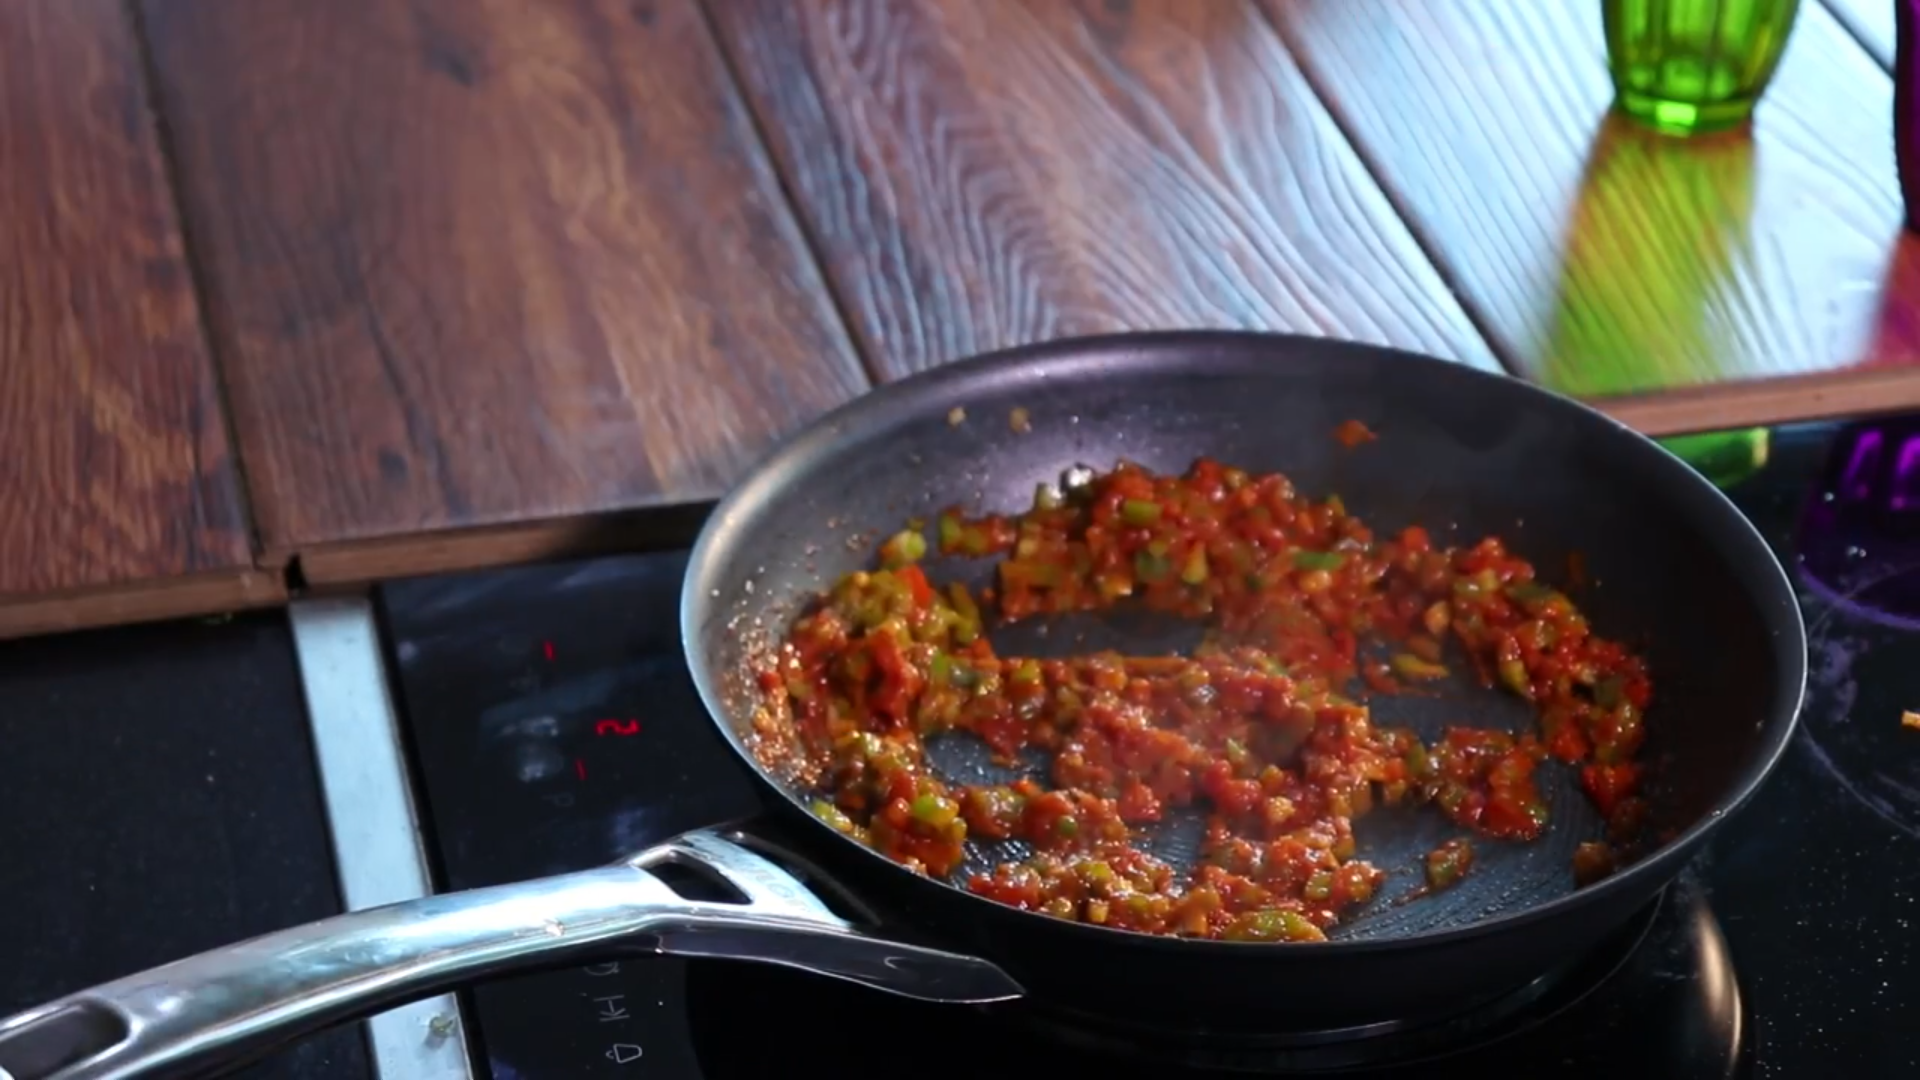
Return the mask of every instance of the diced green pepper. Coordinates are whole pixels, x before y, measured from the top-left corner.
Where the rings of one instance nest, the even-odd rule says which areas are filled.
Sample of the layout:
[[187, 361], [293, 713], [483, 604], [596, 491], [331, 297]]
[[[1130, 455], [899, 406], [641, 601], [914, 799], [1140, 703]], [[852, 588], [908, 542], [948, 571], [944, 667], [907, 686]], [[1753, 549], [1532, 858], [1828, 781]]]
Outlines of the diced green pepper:
[[927, 546], [924, 536], [917, 531], [903, 530], [890, 537], [880, 548], [881, 567], [890, 570], [917, 562], [926, 555]]
[[1325, 869], [1315, 870], [1303, 887], [1302, 895], [1305, 899], [1317, 902], [1325, 901], [1330, 898], [1333, 884], [1333, 873]]
[[1520, 625], [1515, 632], [1515, 636], [1528, 643], [1536, 650], [1543, 651], [1551, 649], [1558, 640], [1559, 633], [1554, 624], [1543, 619], [1533, 619]]
[[1162, 514], [1162, 505], [1150, 500], [1130, 498], [1123, 501], [1121, 508], [1122, 519], [1128, 524], [1136, 526], [1147, 526], [1159, 521]]
[[1441, 664], [1430, 662], [1410, 653], [1397, 653], [1390, 658], [1390, 666], [1394, 672], [1405, 678], [1421, 681], [1439, 680], [1448, 677], [1449, 673], [1447, 668]]
[[1111, 884], [1117, 876], [1109, 863], [1101, 860], [1087, 860], [1078, 864], [1077, 869], [1082, 881], [1091, 886]]
[[1502, 683], [1517, 694], [1529, 700], [1533, 698], [1533, 693], [1528, 672], [1523, 662], [1517, 658], [1500, 660], [1498, 664], [1498, 672]]
[[1543, 605], [1555, 596], [1555, 590], [1544, 584], [1537, 581], [1530, 580], [1511, 583], [1504, 591], [1508, 598], [1530, 609]]
[[1266, 909], [1247, 912], [1235, 916], [1225, 929], [1223, 935], [1227, 940], [1242, 941], [1325, 941], [1325, 934], [1303, 916], [1294, 911]]
[[1300, 550], [1293, 553], [1292, 562], [1296, 569], [1329, 571], [1337, 569], [1344, 564], [1345, 556], [1338, 552], [1321, 552]]
[[981, 612], [964, 584], [959, 582], [952, 582], [948, 590], [949, 601], [957, 617], [953, 627], [953, 638], [955, 643], [964, 646], [972, 643], [980, 634], [982, 623]]
[[1404, 761], [1410, 776], [1419, 781], [1425, 781], [1433, 777], [1435, 770], [1429, 751], [1424, 744], [1414, 741], [1404, 754]]
[[1079, 829], [1079, 822], [1073, 816], [1061, 816], [1056, 820], [1055, 831], [1058, 836], [1069, 839], [1077, 836]]
[[1033, 502], [1033, 508], [1040, 510], [1053, 510], [1062, 507], [1065, 501], [1062, 495], [1050, 484], [1041, 483], [1036, 486]]
[[1611, 710], [1625, 704], [1624, 681], [1618, 675], [1610, 675], [1597, 681], [1592, 689], [1595, 703], [1603, 708]]
[[812, 813], [835, 829], [844, 833], [852, 833], [856, 828], [850, 817], [829, 801], [822, 799], [815, 799], [811, 805]]
[[1183, 563], [1181, 574], [1182, 581], [1189, 585], [1199, 585], [1205, 583], [1210, 575], [1206, 549], [1197, 543], [1189, 551]]
[[916, 796], [912, 801], [909, 808], [910, 815], [916, 822], [935, 827], [943, 827], [954, 820], [958, 814], [958, 805], [954, 801], [935, 794], [928, 793]]
[[881, 755], [885, 749], [884, 740], [876, 733], [863, 731], [853, 733], [847, 737], [844, 745], [849, 753], [857, 760], [869, 761]]
[[941, 515], [938, 521], [938, 537], [941, 550], [945, 552], [952, 552], [960, 548], [964, 538], [965, 528], [959, 517], [956, 513], [949, 511]]
[[1165, 580], [1170, 574], [1172, 569], [1171, 562], [1164, 555], [1156, 554], [1150, 550], [1143, 549], [1135, 554], [1134, 563], [1134, 572], [1137, 580], [1148, 583], [1155, 583]]
[[1325, 933], [1301, 914], [1290, 911], [1281, 911], [1283, 925], [1288, 941], [1326, 941]]
[[1031, 658], [1021, 660], [1014, 668], [1011, 674], [1012, 681], [1017, 684], [1030, 686], [1039, 684], [1042, 679], [1042, 671], [1040, 663], [1036, 660]]
[[1445, 889], [1457, 883], [1467, 872], [1471, 866], [1473, 858], [1473, 848], [1466, 840], [1450, 840], [1428, 854], [1425, 861], [1426, 878], [1429, 886], [1435, 890]]
[[1244, 767], [1251, 759], [1247, 747], [1237, 739], [1229, 737], [1224, 743], [1224, 755], [1229, 764], [1236, 769]]

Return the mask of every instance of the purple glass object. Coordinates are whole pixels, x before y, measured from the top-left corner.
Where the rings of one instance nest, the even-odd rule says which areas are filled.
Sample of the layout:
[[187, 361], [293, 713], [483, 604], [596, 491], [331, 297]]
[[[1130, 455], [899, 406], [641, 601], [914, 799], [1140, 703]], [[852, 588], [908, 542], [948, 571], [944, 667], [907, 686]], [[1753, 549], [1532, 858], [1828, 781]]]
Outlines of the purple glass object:
[[1810, 492], [1796, 545], [1799, 573], [1805, 583], [1840, 606], [1880, 622], [1920, 629], [1920, 418], [1855, 423], [1842, 428], [1835, 439], [1820, 483]]
[[1893, 118], [1897, 166], [1904, 203], [1906, 226], [1920, 232], [1920, 0], [1893, 0], [1896, 10], [1896, 51], [1894, 73], [1894, 101]]

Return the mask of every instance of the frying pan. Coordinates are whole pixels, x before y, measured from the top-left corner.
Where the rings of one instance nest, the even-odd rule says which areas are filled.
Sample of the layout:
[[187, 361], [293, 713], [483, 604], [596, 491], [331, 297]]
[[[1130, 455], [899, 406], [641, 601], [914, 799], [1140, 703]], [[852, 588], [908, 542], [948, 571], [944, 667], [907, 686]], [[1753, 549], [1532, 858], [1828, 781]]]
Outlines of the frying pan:
[[[695, 683], [722, 735], [767, 787], [787, 845], [768, 844], [765, 829], [703, 830], [600, 870], [376, 908], [273, 934], [82, 992], [0, 1022], [0, 1067], [16, 1080], [205, 1074], [249, 1059], [301, 1033], [502, 972], [637, 952], [722, 957], [784, 964], [927, 1000], [984, 1003], [1025, 995], [1040, 1005], [1115, 1021], [1217, 1030], [1336, 1032], [1449, 1014], [1517, 988], [1597, 943], [1656, 897], [1719, 824], [1748, 801], [1778, 760], [1795, 726], [1805, 678], [1805, 633], [1787, 577], [1760, 537], [1720, 492], [1655, 444], [1593, 410], [1519, 381], [1378, 347], [1285, 336], [1192, 332], [1065, 340], [960, 362], [893, 384], [829, 414], [776, 450], [713, 511], [692, 554], [681, 603], [681, 629]], [[753, 673], [792, 616], [839, 575], [868, 564], [874, 539], [951, 505], [1012, 511], [1069, 467], [1130, 461], [1178, 472], [1200, 456], [1289, 475], [1304, 493], [1336, 494], [1379, 531], [1416, 523], [1461, 542], [1496, 533], [1553, 579], [1577, 551], [1588, 583], [1568, 586], [1599, 631], [1643, 648], [1656, 685], [1643, 755], [1657, 847], [1609, 878], [1575, 890], [1570, 851], [1600, 825], [1562, 766], [1540, 770], [1554, 823], [1531, 845], [1479, 841], [1475, 870], [1449, 892], [1400, 904], [1394, 886], [1320, 943], [1260, 944], [1152, 937], [1018, 911], [902, 868], [812, 817], [809, 790], [763, 768], [748, 749], [758, 692]], [[1434, 698], [1375, 698], [1379, 722], [1410, 724], [1429, 738], [1447, 723], [1518, 728], [1533, 722], [1525, 706], [1492, 692], [1459, 685]], [[995, 634], [1002, 649], [1175, 648], [1189, 628], [1125, 616]], [[1450, 833], [1433, 813], [1376, 811], [1355, 826], [1362, 853], [1409, 888], [1419, 856]], [[982, 753], [957, 736], [928, 750], [949, 778], [969, 783], [995, 774]], [[1164, 858], [1191, 863], [1195, 823], [1172, 817], [1147, 840]], [[1348, 418], [1365, 422], [1380, 439], [1347, 449], [1331, 433]], [[986, 575], [989, 567], [934, 562], [929, 574]], [[1008, 854], [981, 847], [970, 852], [974, 868]]]

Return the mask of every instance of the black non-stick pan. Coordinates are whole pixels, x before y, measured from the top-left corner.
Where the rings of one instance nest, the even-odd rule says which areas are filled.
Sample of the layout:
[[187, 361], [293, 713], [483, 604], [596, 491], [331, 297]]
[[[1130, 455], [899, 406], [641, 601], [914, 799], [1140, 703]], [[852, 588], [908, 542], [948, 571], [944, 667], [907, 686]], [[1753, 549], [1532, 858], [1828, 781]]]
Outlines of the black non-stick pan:
[[[0, 1064], [17, 1078], [156, 1075], [155, 1066], [224, 1065], [304, 1031], [507, 969], [638, 950], [768, 960], [935, 1000], [978, 1002], [1024, 994], [1049, 1007], [1115, 1020], [1220, 1030], [1321, 1031], [1445, 1016], [1515, 988], [1594, 945], [1657, 895], [1725, 817], [1747, 802], [1788, 743], [1803, 694], [1805, 635], [1787, 578], [1759, 536], [1717, 490], [1656, 445], [1596, 412], [1522, 382], [1389, 350], [1313, 339], [1234, 333], [1171, 333], [1063, 341], [953, 364], [877, 391], [823, 418], [770, 456], [712, 513], [692, 556], [682, 604], [682, 632], [701, 697], [744, 763], [775, 792], [791, 848], [760, 859], [750, 836], [705, 832], [604, 870], [346, 915], [96, 988], [0, 1023]], [[874, 540], [951, 505], [1014, 511], [1072, 466], [1110, 467], [1120, 458], [1175, 472], [1202, 456], [1289, 475], [1304, 493], [1335, 494], [1379, 531], [1417, 522], [1443, 540], [1497, 534], [1554, 580], [1576, 552], [1587, 570], [1575, 596], [1599, 631], [1642, 648], [1655, 681], [1645, 759], [1656, 847], [1614, 876], [1576, 890], [1570, 852], [1602, 830], [1564, 769], [1541, 768], [1554, 823], [1534, 844], [1479, 843], [1475, 870], [1452, 890], [1400, 904], [1422, 854], [1451, 833], [1433, 813], [1376, 811], [1355, 826], [1362, 853], [1398, 882], [1319, 944], [1257, 944], [1150, 937], [1014, 910], [904, 869], [819, 822], [805, 809], [813, 794], [763, 770], [746, 748], [759, 699], [754, 671], [789, 620], [838, 575], [870, 563]], [[1434, 698], [1375, 698], [1377, 715], [1433, 734], [1448, 723], [1521, 729], [1533, 719], [1519, 702], [1463, 683]], [[1190, 628], [1129, 617], [1064, 624], [999, 645], [1031, 650], [1109, 646], [1154, 653], [1178, 646]], [[959, 735], [929, 748], [935, 763], [961, 782], [1002, 774]], [[1176, 816], [1150, 839], [1158, 854], [1190, 864], [1197, 828]], [[1379, 440], [1349, 449], [1332, 435], [1349, 418], [1367, 423]], [[933, 563], [929, 573], [985, 576], [988, 566]], [[862, 899], [891, 914], [872, 927]], [[978, 849], [975, 866], [1006, 853]]]

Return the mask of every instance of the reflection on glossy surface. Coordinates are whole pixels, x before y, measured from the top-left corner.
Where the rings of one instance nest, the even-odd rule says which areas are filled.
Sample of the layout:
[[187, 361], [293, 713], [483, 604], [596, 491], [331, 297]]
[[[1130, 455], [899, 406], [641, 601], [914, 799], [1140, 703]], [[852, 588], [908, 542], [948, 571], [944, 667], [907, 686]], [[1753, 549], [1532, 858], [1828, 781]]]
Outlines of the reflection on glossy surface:
[[1658, 440], [1663, 447], [1686, 462], [1710, 482], [1723, 489], [1734, 486], [1752, 476], [1765, 466], [1770, 444], [1770, 430], [1766, 428], [1751, 428], [1733, 431], [1712, 432], [1673, 436]]
[[[1872, 493], [1890, 494], [1884, 471], [1916, 423], [1904, 421], [1775, 429], [1772, 459], [1762, 473], [1730, 494], [1786, 562], [1796, 562], [1811, 646], [1808, 692], [1799, 738], [1753, 806], [1725, 827], [1710, 848], [1704, 871], [1750, 1004], [1748, 1037], [1759, 1075], [1794, 1078], [1920, 1076], [1920, 1031], [1885, 1019], [1908, 1001], [1920, 975], [1920, 943], [1910, 929], [1920, 909], [1920, 741], [1899, 725], [1899, 712], [1920, 700], [1920, 641], [1901, 605], [1905, 527], [1882, 516]], [[1863, 432], [1880, 430], [1879, 449], [1860, 454]]]
[[1837, 431], [1818, 482], [1807, 495], [1806, 511], [1798, 529], [1797, 558], [1803, 580], [1836, 607], [1905, 628], [1920, 626], [1920, 559], [1920, 418], [1896, 418], [1846, 425]]
[[[1566, 227], [1549, 332], [1541, 347], [1539, 378], [1558, 390], [1585, 395], [1624, 393], [1713, 372], [1725, 329], [1718, 319], [1728, 291], [1738, 287], [1741, 266], [1752, 260], [1755, 165], [1759, 150], [1752, 139], [1736, 136], [1680, 145], [1611, 114], [1594, 128]], [[1658, 186], [1685, 209], [1686, 259], [1675, 259], [1655, 245], [1635, 244], [1629, 224], [1645, 215], [1648, 186]], [[1695, 370], [1675, 373], [1680, 364]]]
[[[1920, 353], [1920, 322], [1911, 275], [1895, 266], [1920, 258], [1920, 245], [1899, 240], [1902, 213], [1889, 128], [1892, 89], [1881, 67], [1832, 19], [1828, 4], [1807, 1], [1749, 137], [1741, 133], [1688, 140], [1641, 133], [1668, 152], [1619, 153], [1597, 177], [1586, 144], [1609, 99], [1601, 0], [1269, 0], [1265, 5], [1322, 85], [1333, 88], [1346, 133], [1363, 151], [1497, 348], [1527, 375], [1580, 394], [1620, 393], [1720, 380], [1841, 371], [1874, 357], [1911, 364]], [[1891, 30], [1890, 0], [1845, 0], [1849, 7], [1878, 11]], [[1751, 143], [1750, 176], [1727, 160], [1745, 152]]]
[[1796, 531], [1797, 559], [1802, 587], [1818, 605], [1809, 604], [1810, 677], [1803, 726], [1809, 753], [1835, 784], [1908, 836], [1920, 838], [1920, 743], [1898, 723], [1902, 710], [1920, 707], [1920, 697], [1903, 690], [1888, 694], [1871, 691], [1912, 684], [1914, 629], [1920, 625], [1920, 418], [1850, 424], [1836, 430]]
[[[849, 988], [830, 987], [773, 969], [691, 969], [687, 985], [694, 1043], [709, 1077], [765, 1076], [792, 1066], [792, 1047], [852, 1022], [860, 1038], [834, 1042], [835, 1072], [866, 1076], [908, 1059], [919, 1078], [998, 1076], [992, 1063], [1018, 1061], [1021, 1074], [1097, 1075], [1124, 1080], [1186, 1076], [1289, 1075], [1338, 1072], [1341, 1076], [1398, 1080], [1445, 1075], [1526, 1075], [1533, 1065], [1573, 1077], [1735, 1077], [1744, 1066], [1745, 1006], [1729, 950], [1697, 878], [1688, 875], [1608, 944], [1517, 996], [1439, 1025], [1317, 1040], [1302, 1033], [1264, 1035], [1102, 1030], [1072, 1024], [1023, 1002], [972, 1010], [933, 1010]], [[738, 1039], [735, 1013], [725, 1002], [778, 1001], [782, 1005], [757, 1015], [761, 1039]]]

